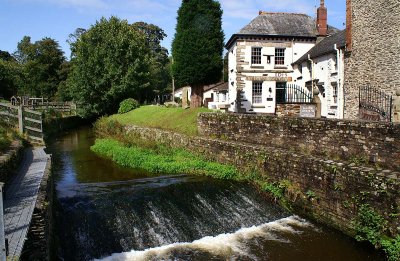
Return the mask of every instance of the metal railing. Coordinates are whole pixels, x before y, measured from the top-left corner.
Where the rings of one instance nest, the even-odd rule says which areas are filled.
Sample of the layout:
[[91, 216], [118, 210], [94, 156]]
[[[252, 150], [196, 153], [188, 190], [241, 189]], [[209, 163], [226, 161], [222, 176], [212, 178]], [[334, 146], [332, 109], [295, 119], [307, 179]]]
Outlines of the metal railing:
[[311, 92], [304, 88], [295, 84], [283, 84], [281, 85], [277, 85], [276, 90], [276, 100], [278, 104], [288, 104], [303, 103], [301, 104], [308, 103], [312, 103], [313, 98]]
[[359, 88], [359, 119], [370, 120], [392, 122], [392, 104], [393, 100], [391, 95], [387, 94], [383, 91], [373, 87], [369, 86], [363, 86]]

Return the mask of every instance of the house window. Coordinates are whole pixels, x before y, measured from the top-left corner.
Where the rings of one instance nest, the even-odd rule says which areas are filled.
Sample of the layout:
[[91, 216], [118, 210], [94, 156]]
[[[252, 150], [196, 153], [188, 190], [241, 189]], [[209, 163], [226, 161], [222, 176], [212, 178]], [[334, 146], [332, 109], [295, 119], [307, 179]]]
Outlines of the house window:
[[275, 65], [284, 65], [285, 63], [285, 48], [276, 48], [275, 51]]
[[337, 102], [338, 89], [337, 86], [333, 86], [333, 98], [335, 105]]
[[261, 64], [261, 47], [252, 47], [251, 54], [251, 63], [254, 64]]
[[253, 82], [252, 85], [252, 103], [255, 104], [262, 103], [262, 82]]

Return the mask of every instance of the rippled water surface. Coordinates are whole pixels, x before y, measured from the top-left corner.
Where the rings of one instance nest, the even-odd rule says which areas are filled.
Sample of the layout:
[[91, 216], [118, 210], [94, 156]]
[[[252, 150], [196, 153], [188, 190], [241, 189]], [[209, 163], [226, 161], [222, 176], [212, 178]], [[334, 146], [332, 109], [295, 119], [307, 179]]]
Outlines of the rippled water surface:
[[187, 175], [157, 176], [138, 170], [122, 168], [110, 161], [97, 156], [88, 149], [95, 142], [90, 128], [85, 127], [67, 134], [52, 142], [48, 152], [53, 154], [53, 164], [56, 184], [58, 255], [61, 260], [199, 260], [305, 260], [309, 261], [324, 260], [382, 260], [373, 250], [364, 248], [353, 240], [338, 233], [289, 213], [269, 201], [250, 184]]

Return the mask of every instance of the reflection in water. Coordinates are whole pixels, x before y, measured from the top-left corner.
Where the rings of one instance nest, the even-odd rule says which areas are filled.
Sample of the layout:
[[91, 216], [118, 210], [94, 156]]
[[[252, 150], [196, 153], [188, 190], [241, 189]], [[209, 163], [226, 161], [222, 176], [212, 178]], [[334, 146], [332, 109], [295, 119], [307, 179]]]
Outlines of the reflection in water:
[[59, 238], [59, 256], [65, 260], [90, 260], [97, 258], [107, 260], [308, 260], [381, 260], [377, 255], [362, 248], [351, 239], [292, 215], [267, 200], [250, 184], [202, 177], [185, 175], [163, 176], [153, 176], [148, 173], [122, 168], [107, 160], [98, 157], [88, 149], [93, 143], [93, 136], [87, 127], [69, 134], [54, 143], [49, 150], [53, 155], [57, 194], [59, 208], [57, 212], [57, 234]]

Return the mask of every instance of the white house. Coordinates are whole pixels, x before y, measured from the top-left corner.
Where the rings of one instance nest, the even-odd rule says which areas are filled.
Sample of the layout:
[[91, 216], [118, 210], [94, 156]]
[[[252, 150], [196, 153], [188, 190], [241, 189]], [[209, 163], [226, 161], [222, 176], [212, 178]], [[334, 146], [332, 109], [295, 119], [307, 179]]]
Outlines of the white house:
[[318, 90], [318, 99], [320, 103], [321, 113], [320, 111], [322, 117], [343, 119], [344, 109], [344, 91], [343, 87], [344, 73], [344, 60], [345, 38], [345, 29], [331, 36], [329, 36], [324, 39], [307, 52], [293, 64], [294, 70], [294, 80], [297, 84], [310, 90], [311, 90], [313, 85], [315, 90]]
[[221, 82], [216, 84], [204, 87], [203, 100], [203, 104], [210, 109], [223, 109], [228, 108], [229, 102], [228, 87], [228, 83], [226, 82]]
[[[203, 102], [204, 106], [209, 108], [210, 109], [223, 109], [227, 108], [229, 103], [228, 96], [228, 83], [226, 82], [220, 82], [215, 84], [204, 86], [203, 98]], [[188, 99], [190, 102], [191, 91], [191, 87], [189, 86], [185, 86], [187, 87], [180, 88], [175, 91], [175, 97], [182, 99], [183, 95], [183, 92], [187, 91], [188, 95]]]
[[275, 113], [278, 104], [295, 103], [310, 103], [312, 99], [312, 93], [303, 86], [298, 85], [294, 76], [294, 69], [292, 64], [308, 52], [321, 39], [337, 31], [337, 29], [327, 27], [327, 11], [322, 0], [318, 13], [317, 21], [305, 14], [289, 13], [272, 13], [260, 11], [259, 15], [237, 33], [231, 36], [225, 47], [229, 53], [229, 100], [230, 106], [229, 110], [234, 112]]

